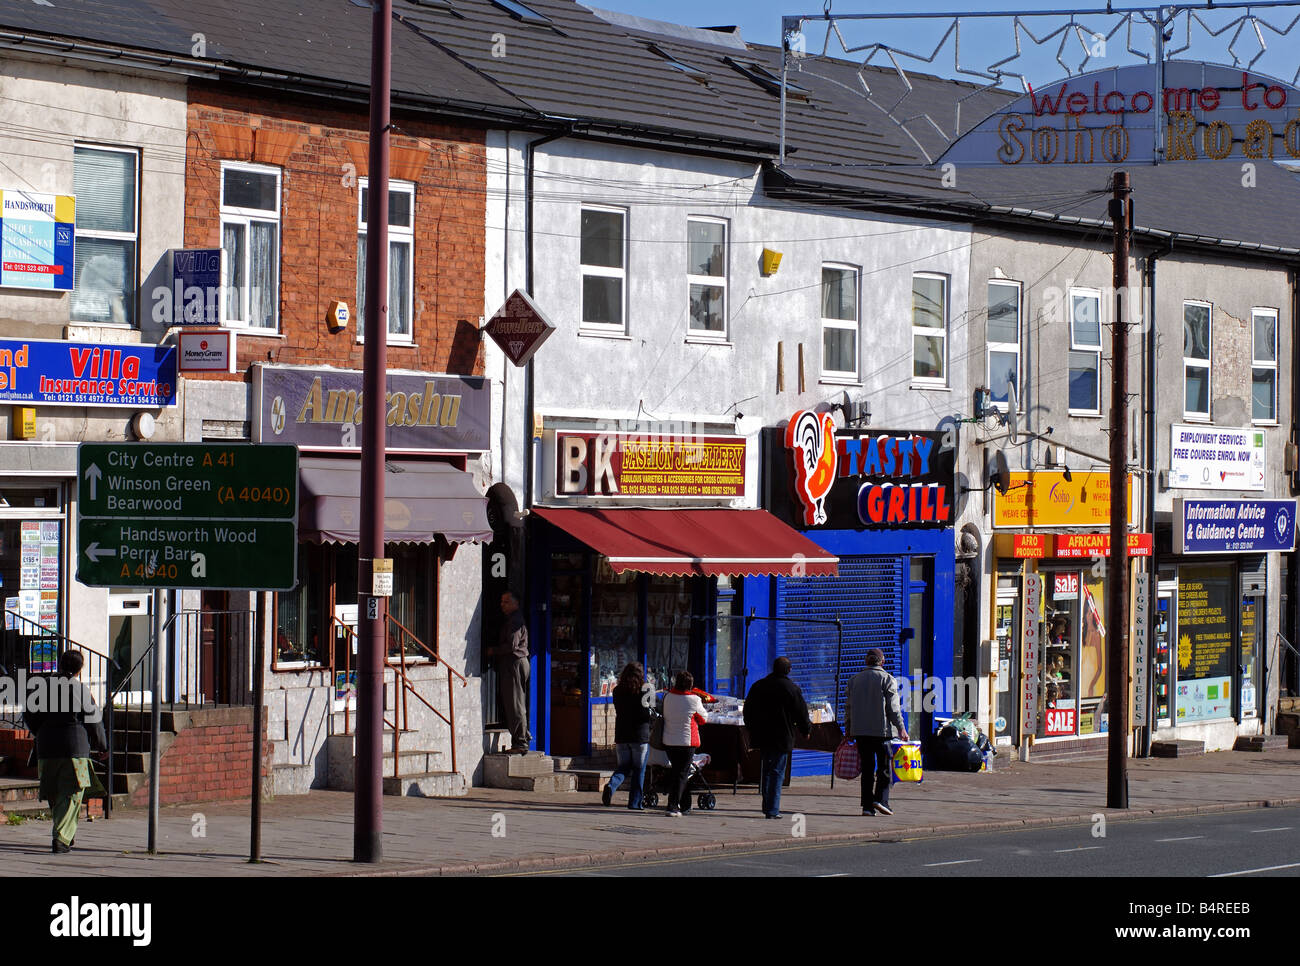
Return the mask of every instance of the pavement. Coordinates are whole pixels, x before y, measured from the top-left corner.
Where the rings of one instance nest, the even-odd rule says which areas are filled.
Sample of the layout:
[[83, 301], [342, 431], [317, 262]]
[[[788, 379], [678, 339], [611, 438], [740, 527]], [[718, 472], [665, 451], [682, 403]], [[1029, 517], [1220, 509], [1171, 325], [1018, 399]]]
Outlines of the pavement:
[[999, 758], [992, 773], [928, 772], [922, 784], [896, 784], [892, 793], [893, 817], [860, 815], [859, 783], [817, 778], [794, 779], [782, 796], [782, 821], [764, 820], [756, 787], [717, 788], [717, 810], [694, 809], [686, 818], [668, 819], [662, 810], [628, 811], [625, 792], [616, 795], [613, 807], [602, 807], [598, 791], [544, 794], [476, 787], [460, 799], [384, 798], [384, 861], [376, 865], [352, 863], [353, 795], [332, 790], [276, 799], [263, 805], [263, 863], [249, 864], [249, 802], [165, 807], [160, 812], [157, 855], [147, 853], [147, 817], [143, 809], [119, 810], [112, 819], [81, 824], [74, 852], [55, 856], [49, 850], [51, 823], [39, 819], [0, 827], [0, 869], [8, 876], [368, 876], [508, 874], [830, 843], [889, 841], [1012, 829], [1088, 824], [1100, 813], [1110, 822], [1169, 815], [1189, 815], [1300, 804], [1300, 749], [1269, 752], [1223, 752], [1190, 758], [1129, 760], [1129, 810], [1106, 810], [1106, 762], [1022, 763]]

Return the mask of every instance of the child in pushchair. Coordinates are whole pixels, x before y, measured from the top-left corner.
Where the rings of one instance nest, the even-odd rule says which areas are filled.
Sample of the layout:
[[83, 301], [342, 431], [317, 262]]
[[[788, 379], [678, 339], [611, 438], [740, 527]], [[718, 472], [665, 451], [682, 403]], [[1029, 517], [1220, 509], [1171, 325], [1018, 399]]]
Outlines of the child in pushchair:
[[[666, 753], [662, 747], [662, 715], [656, 710], [652, 723], [652, 739], [646, 762], [647, 766], [645, 782], [644, 805], [648, 808], [657, 808], [662, 797], [666, 803], [675, 790], [672, 778], [672, 768]], [[711, 763], [710, 754], [697, 752], [693, 756], [687, 772], [687, 794], [681, 807], [684, 815], [691, 810], [692, 800], [703, 810], [715, 810], [716, 798], [703, 774], [703, 769]]]

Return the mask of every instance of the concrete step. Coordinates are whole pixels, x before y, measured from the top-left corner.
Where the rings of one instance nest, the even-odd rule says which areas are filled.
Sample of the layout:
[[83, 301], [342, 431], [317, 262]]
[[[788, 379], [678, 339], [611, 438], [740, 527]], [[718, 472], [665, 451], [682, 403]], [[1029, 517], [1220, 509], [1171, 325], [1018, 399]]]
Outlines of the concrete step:
[[1233, 751], [1259, 752], [1283, 750], [1289, 748], [1289, 738], [1285, 735], [1258, 735], [1254, 736], [1240, 736], [1234, 741]]
[[0, 782], [0, 810], [9, 810], [10, 806], [25, 803], [31, 801], [39, 801], [39, 781], [23, 779], [3, 778]]
[[281, 763], [273, 765], [271, 794], [275, 796], [288, 795], [303, 795], [309, 793], [316, 776], [315, 764]]
[[1108, 757], [1105, 748], [1098, 749], [1059, 751], [1046, 751], [1035, 748], [1030, 751], [1030, 763], [1035, 764], [1071, 762], [1095, 760], [1104, 760]]
[[461, 797], [467, 794], [468, 788], [464, 775], [456, 772], [432, 771], [421, 774], [404, 775], [400, 778], [384, 778], [383, 783], [383, 795], [433, 798]]
[[1279, 699], [1279, 712], [1288, 713], [1300, 713], [1300, 696], [1286, 696]]
[[135, 751], [128, 752], [114, 751], [114, 766], [115, 772], [145, 772], [149, 772], [151, 752]]
[[1300, 730], [1300, 712], [1282, 712], [1277, 715], [1276, 722], [1276, 729], [1278, 734], [1285, 735], [1292, 735]]
[[1205, 754], [1205, 742], [1192, 740], [1164, 740], [1152, 742], [1151, 753], [1153, 757], [1168, 758], [1188, 757]]
[[490, 787], [535, 792], [576, 792], [576, 780], [573, 775], [564, 773], [554, 773], [550, 774], [527, 777], [507, 777], [497, 780], [498, 783], [487, 786]]
[[552, 774], [555, 770], [554, 760], [538, 752], [530, 752], [524, 755], [512, 754], [489, 755], [484, 758], [485, 775], [498, 775], [511, 778], [534, 777]]
[[557, 769], [555, 774], [575, 776], [576, 790], [585, 792], [600, 791], [607, 783], [612, 775], [612, 771], [586, 769]]
[[127, 772], [115, 771], [114, 780], [113, 795], [119, 795], [130, 796], [135, 790], [148, 783], [148, 771], [133, 771]]

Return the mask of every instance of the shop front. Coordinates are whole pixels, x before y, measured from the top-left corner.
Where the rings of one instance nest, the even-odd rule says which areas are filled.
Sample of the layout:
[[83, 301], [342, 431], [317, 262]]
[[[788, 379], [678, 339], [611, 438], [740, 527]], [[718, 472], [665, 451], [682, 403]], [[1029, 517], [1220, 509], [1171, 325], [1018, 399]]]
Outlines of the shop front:
[[548, 473], [543, 502], [530, 516], [530, 596], [534, 600], [532, 632], [537, 656], [533, 730], [538, 745], [550, 754], [580, 756], [614, 746], [612, 692], [622, 668], [634, 660], [644, 665], [647, 680], [658, 690], [667, 689], [678, 671], [690, 670], [698, 686], [715, 694], [744, 696], [746, 677], [746, 584], [780, 574], [834, 575], [836, 558], [762, 510], [735, 508], [746, 500], [750, 440], [726, 434], [610, 433], [558, 429], [551, 440], [554, 473]]
[[[996, 578], [992, 606], [994, 652], [991, 678], [994, 743], [1020, 747], [1039, 746], [1042, 753], [1103, 749], [1109, 726], [1106, 672], [1109, 641], [1106, 604], [1110, 590], [1109, 477], [1104, 474], [1039, 471], [1032, 474], [1012, 474], [1006, 493], [999, 493], [995, 500], [993, 549]], [[1129, 532], [1127, 543], [1130, 579], [1144, 570], [1153, 552], [1152, 534]]]
[[[751, 629], [751, 650], [761, 643], [762, 657], [749, 663], [757, 674], [779, 654], [791, 658], [793, 676], [811, 707], [825, 709], [826, 716], [842, 722], [846, 683], [865, 666], [866, 650], [879, 647], [885, 654], [885, 668], [899, 680], [910, 732], [927, 734], [935, 716], [976, 709], [976, 691], [954, 676], [953, 603], [955, 556], [954, 533], [954, 454], [941, 433], [904, 430], [838, 431], [828, 413], [797, 412], [786, 426], [765, 431], [766, 504], [773, 514], [840, 559], [837, 576], [815, 579], [795, 574], [776, 578], [770, 594], [758, 594], [755, 629]], [[829, 755], [795, 751], [794, 774], [825, 774], [829, 768]]]
[[1296, 504], [1294, 500], [1230, 500], [1174, 499], [1170, 529], [1156, 534], [1165, 553], [1160, 555], [1154, 621], [1155, 642], [1151, 668], [1152, 716], [1157, 736], [1204, 740], [1208, 749], [1230, 747], [1238, 735], [1260, 733], [1265, 723], [1270, 673], [1277, 676], [1266, 630], [1278, 600], [1280, 555], [1294, 549]]

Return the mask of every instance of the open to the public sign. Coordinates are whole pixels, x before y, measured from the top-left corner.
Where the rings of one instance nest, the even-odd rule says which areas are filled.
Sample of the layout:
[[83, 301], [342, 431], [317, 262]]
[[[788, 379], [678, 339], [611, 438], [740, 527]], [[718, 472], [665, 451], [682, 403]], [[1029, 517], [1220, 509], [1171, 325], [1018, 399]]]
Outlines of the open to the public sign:
[[527, 294], [516, 289], [483, 328], [516, 367], [521, 367], [527, 364], [537, 350], [553, 332], [555, 328]]
[[83, 443], [78, 448], [78, 525], [77, 580], [89, 586], [179, 588], [222, 590], [291, 590], [297, 582], [298, 455], [296, 446], [263, 444]]

